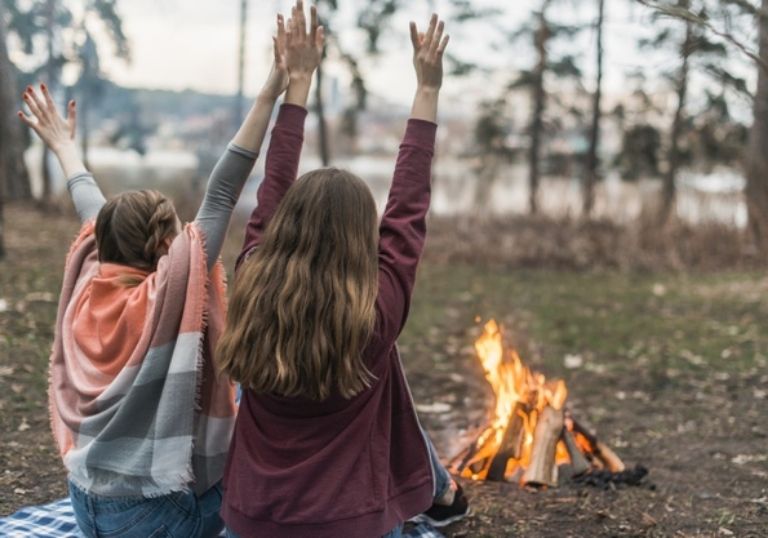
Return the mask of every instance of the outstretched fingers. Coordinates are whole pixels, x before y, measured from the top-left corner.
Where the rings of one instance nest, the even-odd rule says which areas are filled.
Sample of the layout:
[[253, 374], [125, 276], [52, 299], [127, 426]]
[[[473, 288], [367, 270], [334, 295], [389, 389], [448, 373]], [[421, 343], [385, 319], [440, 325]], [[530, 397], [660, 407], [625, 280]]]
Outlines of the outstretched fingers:
[[324, 46], [325, 38], [325, 32], [323, 26], [318, 26], [316, 33], [315, 41], [314, 41], [316, 48], [322, 52]]
[[317, 10], [316, 6], [312, 5], [310, 9], [310, 34], [309, 36], [310, 42], [316, 44], [317, 40], [319, 25]]
[[68, 104], [67, 115], [67, 124], [69, 129], [69, 133], [70, 139], [74, 139], [75, 137], [77, 122], [77, 116], [76, 103], [74, 100], [70, 100]]
[[38, 125], [34, 117], [26, 115], [22, 110], [17, 111], [17, 115], [22, 122], [29, 127], [36, 130]]
[[46, 117], [44, 110], [44, 108], [37, 98], [34, 91], [30, 86], [24, 93], [23, 98], [27, 106], [34, 116], [39, 120], [45, 119]]
[[277, 14], [277, 34], [276, 41], [277, 49], [283, 52], [286, 44], [286, 30], [284, 18], [282, 14]]
[[438, 18], [437, 14], [433, 14], [430, 19], [429, 26], [423, 41], [423, 46], [427, 47], [427, 51], [431, 49], [432, 41], [434, 35], [438, 24]]
[[306, 22], [306, 18], [304, 10], [303, 1], [301, 0], [297, 0], [296, 6], [297, 16], [297, 29], [299, 33], [302, 42], [306, 41], [307, 35]]
[[40, 84], [40, 88], [45, 104], [47, 110], [51, 113], [56, 113], [56, 107], [48, 89], [48, 87], [44, 84]]
[[445, 35], [437, 50], [437, 54], [441, 56], [443, 55], [447, 47], [450, 40], [450, 35]]
[[416, 23], [412, 21], [410, 24], [410, 36], [411, 40], [414, 50], [418, 51], [421, 44], [419, 34]]
[[429, 52], [432, 57], [436, 56], [437, 52], [442, 40], [444, 29], [444, 22], [440, 21], [437, 27], [436, 33], [433, 34], [430, 45]]

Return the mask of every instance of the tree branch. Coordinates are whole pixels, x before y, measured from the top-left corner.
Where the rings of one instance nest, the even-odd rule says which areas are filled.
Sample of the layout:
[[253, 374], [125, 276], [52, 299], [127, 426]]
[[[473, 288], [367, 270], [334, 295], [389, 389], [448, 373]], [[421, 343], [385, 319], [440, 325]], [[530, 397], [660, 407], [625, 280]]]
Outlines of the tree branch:
[[760, 66], [764, 70], [768, 71], [768, 62], [760, 57], [759, 54], [742, 43], [734, 36], [728, 32], [721, 30], [717, 28], [704, 18], [686, 9], [672, 6], [663, 5], [651, 0], [634, 0], [638, 3], [665, 15], [675, 18], [691, 22], [707, 30], [728, 42]]

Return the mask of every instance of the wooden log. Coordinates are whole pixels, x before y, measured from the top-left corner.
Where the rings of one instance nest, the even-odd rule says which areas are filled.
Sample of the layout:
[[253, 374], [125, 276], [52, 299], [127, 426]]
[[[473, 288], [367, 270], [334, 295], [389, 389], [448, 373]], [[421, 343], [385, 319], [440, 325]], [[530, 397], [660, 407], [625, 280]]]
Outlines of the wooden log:
[[597, 442], [597, 455], [605, 464], [609, 468], [611, 472], [617, 473], [625, 471], [626, 467], [624, 463], [614, 451], [606, 445], [600, 441]]
[[547, 406], [539, 415], [535, 430], [530, 462], [523, 476], [522, 481], [524, 485], [538, 487], [557, 486], [557, 467], [555, 463], [556, 451], [556, 446], [561, 434], [564, 423], [563, 411]]
[[573, 434], [564, 427], [561, 434], [561, 438], [565, 443], [571, 462], [571, 468], [573, 476], [577, 476], [589, 470], [591, 466], [589, 462], [577, 444]]
[[[476, 438], [470, 446], [465, 450], [463, 456], [461, 453], [457, 455], [452, 463], [451, 467], [459, 473], [461, 473], [467, 466], [476, 453], [478, 448], [478, 439]], [[455, 463], [460, 457], [461, 459], [458, 464]]]
[[526, 412], [526, 407], [522, 402], [518, 402], [512, 412], [504, 432], [501, 443], [496, 453], [491, 462], [486, 478], [492, 481], [503, 481], [505, 477], [505, 473], [508, 461], [512, 458], [519, 458], [521, 454], [524, 430], [524, 421], [522, 414]]
[[587, 439], [595, 456], [604, 463], [607, 468], [612, 472], [617, 473], [626, 470], [626, 466], [616, 453], [600, 440], [595, 435], [574, 419], [571, 419], [574, 431], [579, 433]]

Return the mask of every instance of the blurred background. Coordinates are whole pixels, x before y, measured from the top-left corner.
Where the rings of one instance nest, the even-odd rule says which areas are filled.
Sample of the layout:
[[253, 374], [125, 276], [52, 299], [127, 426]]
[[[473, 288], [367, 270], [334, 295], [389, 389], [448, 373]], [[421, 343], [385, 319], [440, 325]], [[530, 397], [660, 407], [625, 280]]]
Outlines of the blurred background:
[[[498, 0], [369, 1], [319, 0], [318, 8], [329, 35], [325, 59], [314, 89], [302, 169], [331, 164], [348, 168], [368, 180], [379, 202], [383, 203], [415, 83], [410, 64], [409, 19], [425, 23], [433, 10], [445, 17], [452, 37], [442, 108], [439, 147], [435, 171], [434, 215], [539, 215], [555, 218], [599, 219], [625, 225], [641, 220], [664, 225], [672, 219], [693, 226], [715, 223], [750, 233], [760, 244], [768, 235], [768, 182], [764, 178], [768, 134], [752, 116], [767, 102], [757, 83], [768, 75], [758, 42], [760, 21], [758, 3], [751, 0], [523, 0], [512, 3]], [[14, 118], [24, 85], [47, 81], [61, 103], [75, 97], [80, 108], [79, 135], [86, 161], [110, 190], [153, 185], [194, 199], [268, 73], [275, 12], [289, 12], [289, 2], [236, 0], [191, 3], [175, 0], [2, 0], [0, 66], [4, 198], [12, 200], [32, 197], [50, 206], [62, 192], [65, 183], [50, 155]], [[253, 191], [260, 177], [257, 171], [248, 191]]]
[[[583, 490], [571, 484], [536, 496], [467, 480], [476, 516], [454, 527], [446, 536], [592, 536], [663, 537], [764, 536], [768, 507], [767, 401], [768, 397], [768, 96], [768, 0], [316, 0], [329, 39], [312, 93], [301, 170], [329, 164], [350, 169], [369, 183], [380, 206], [384, 203], [415, 86], [407, 21], [425, 24], [433, 10], [445, 17], [451, 38], [442, 95], [428, 240], [408, 321], [399, 343], [420, 417], [444, 458], [453, 458], [485, 423], [495, 401], [472, 345], [486, 320], [497, 319], [507, 342], [534, 370], [567, 380], [570, 404], [627, 463], [645, 463], [651, 470], [651, 486], [618, 491]], [[79, 140], [86, 162], [109, 195], [125, 189], [156, 188], [173, 196], [183, 218], [193, 218], [210, 172], [268, 74], [276, 12], [289, 12], [289, 0], [0, 0], [0, 258], [0, 375], [0, 514], [66, 495], [65, 473], [51, 438], [46, 404], [47, 370], [64, 258], [78, 227], [57, 162], [16, 118], [24, 86], [45, 81], [61, 105], [72, 97], [79, 103]], [[264, 165], [260, 159], [243, 195], [223, 252], [226, 268], [232, 269]]]

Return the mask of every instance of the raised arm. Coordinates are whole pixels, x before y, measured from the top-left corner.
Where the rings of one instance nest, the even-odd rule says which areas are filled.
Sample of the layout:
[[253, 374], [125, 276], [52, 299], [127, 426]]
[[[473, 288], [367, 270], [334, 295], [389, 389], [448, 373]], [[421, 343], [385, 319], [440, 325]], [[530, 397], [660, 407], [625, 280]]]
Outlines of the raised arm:
[[232, 141], [212, 171], [204, 198], [195, 220], [198, 224], [206, 237], [206, 250], [209, 268], [213, 266], [220, 252], [232, 212], [240, 196], [242, 189], [250, 174], [263, 142], [276, 100], [285, 91], [288, 79], [285, 53], [286, 49], [284, 23], [282, 15], [277, 16], [277, 35], [274, 39], [274, 63], [268, 79]]
[[435, 142], [437, 109], [439, 92], [442, 82], [442, 57], [448, 42], [448, 36], [443, 37], [444, 25], [433, 15], [426, 35], [419, 34], [415, 24], [411, 22], [411, 37], [414, 49], [414, 63], [418, 83], [411, 114], [400, 149], [387, 204], [380, 228], [379, 261], [379, 293], [377, 301], [377, 332], [387, 344], [394, 343], [405, 323], [415, 280], [417, 267], [423, 248], [426, 235], [426, 216], [429, 208], [431, 187], [431, 166]]
[[22, 122], [32, 128], [56, 156], [67, 180], [67, 185], [77, 212], [82, 222], [95, 218], [106, 201], [92, 174], [87, 170], [79, 155], [75, 139], [76, 125], [76, 106], [74, 101], [68, 102], [66, 118], [62, 117], [52, 99], [46, 85], [40, 84], [40, 95], [29, 85], [24, 93], [23, 98], [31, 113], [32, 117], [19, 110], [18, 115]]
[[289, 80], [284, 104], [281, 108], [272, 134], [266, 160], [265, 176], [257, 192], [257, 205], [251, 215], [246, 227], [244, 244], [236, 266], [261, 242], [263, 232], [283, 197], [297, 177], [300, 156], [303, 142], [304, 124], [307, 113], [306, 109], [313, 73], [321, 61], [324, 42], [323, 28], [318, 24], [316, 8], [311, 6], [310, 24], [308, 33], [304, 12], [303, 3], [299, 0], [292, 9], [292, 15], [284, 32], [286, 44], [286, 57]]

